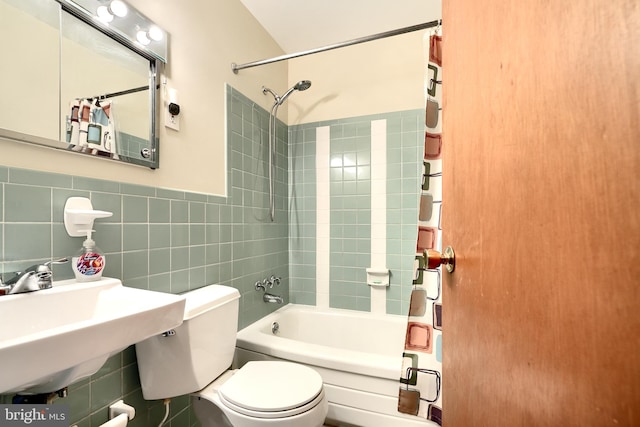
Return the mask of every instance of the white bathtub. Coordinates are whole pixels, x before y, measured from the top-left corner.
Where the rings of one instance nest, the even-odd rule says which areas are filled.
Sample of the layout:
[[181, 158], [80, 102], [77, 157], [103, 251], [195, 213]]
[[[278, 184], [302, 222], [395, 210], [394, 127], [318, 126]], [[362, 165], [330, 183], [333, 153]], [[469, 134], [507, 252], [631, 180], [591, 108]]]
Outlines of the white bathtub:
[[[396, 410], [406, 325], [406, 316], [382, 315], [339, 309], [323, 309], [312, 306], [289, 304], [238, 332], [235, 365], [239, 367], [252, 360], [264, 360], [283, 359], [300, 363], [313, 367], [322, 375], [329, 404], [328, 425], [351, 425], [369, 427], [421, 427], [438, 425], [425, 419], [401, 414]], [[272, 333], [272, 324], [278, 322], [279, 329], [276, 334]]]

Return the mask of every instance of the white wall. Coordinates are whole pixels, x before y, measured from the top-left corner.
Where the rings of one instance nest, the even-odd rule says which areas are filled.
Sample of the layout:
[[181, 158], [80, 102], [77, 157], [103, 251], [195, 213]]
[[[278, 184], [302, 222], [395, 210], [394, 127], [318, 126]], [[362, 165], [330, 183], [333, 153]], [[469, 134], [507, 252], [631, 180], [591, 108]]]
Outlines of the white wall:
[[[289, 109], [288, 124], [305, 123], [386, 112], [425, 108], [425, 102], [423, 89], [425, 70], [423, 37], [427, 30], [423, 30], [333, 50], [289, 60], [289, 86], [302, 79], [311, 80], [313, 84], [310, 89], [289, 98]], [[441, 1], [430, 1], [425, 3], [424, 17], [419, 22], [428, 22], [441, 19]]]
[[422, 83], [424, 76], [424, 60], [422, 56], [422, 31], [402, 35], [290, 60], [289, 69], [290, 86], [300, 79], [312, 80], [312, 88], [302, 93], [296, 93], [289, 98], [289, 124], [305, 123], [386, 112], [420, 108], [424, 107], [424, 97], [422, 89]]

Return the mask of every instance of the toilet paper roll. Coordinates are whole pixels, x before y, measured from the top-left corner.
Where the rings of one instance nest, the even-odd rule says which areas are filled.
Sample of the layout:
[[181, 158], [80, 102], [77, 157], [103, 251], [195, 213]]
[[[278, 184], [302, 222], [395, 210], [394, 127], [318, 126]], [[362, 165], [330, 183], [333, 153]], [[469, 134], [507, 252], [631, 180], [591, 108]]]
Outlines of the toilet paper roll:
[[123, 413], [103, 424], [99, 427], [126, 427], [128, 423], [128, 415]]

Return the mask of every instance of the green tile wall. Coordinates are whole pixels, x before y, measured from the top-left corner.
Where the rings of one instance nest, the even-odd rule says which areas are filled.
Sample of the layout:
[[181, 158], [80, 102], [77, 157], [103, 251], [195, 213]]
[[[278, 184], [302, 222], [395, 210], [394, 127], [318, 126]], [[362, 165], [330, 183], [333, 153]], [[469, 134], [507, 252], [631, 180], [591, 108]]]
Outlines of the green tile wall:
[[[114, 212], [113, 217], [96, 220], [94, 238], [106, 255], [105, 276], [120, 278], [126, 286], [165, 292], [179, 293], [214, 283], [233, 286], [241, 291], [239, 329], [280, 307], [262, 302], [261, 293], [254, 290], [254, 282], [274, 274], [283, 278], [281, 285], [272, 291], [289, 300], [287, 194], [287, 129], [282, 123], [278, 124], [279, 137], [277, 154], [276, 193], [276, 221], [268, 220], [268, 184], [266, 177], [268, 113], [236, 91], [228, 87], [227, 96], [228, 130], [228, 198], [30, 170], [0, 167], [0, 271], [16, 271], [35, 263], [73, 254], [80, 248], [83, 239], [69, 237], [64, 229], [62, 212], [67, 198], [73, 196], [90, 197], [94, 208]], [[131, 347], [111, 358], [99, 372], [70, 386], [68, 397], [56, 401], [71, 406], [71, 422], [81, 427], [97, 426], [107, 421], [108, 405], [120, 399], [136, 407], [136, 417], [128, 424], [133, 427], [157, 426], [164, 415], [162, 401], [147, 402], [142, 399], [134, 348]], [[187, 395], [172, 400], [169, 426], [178, 427], [197, 425]], [[58, 280], [74, 277], [69, 264], [54, 267], [54, 278]], [[0, 398], [1, 403], [11, 402], [11, 396], [5, 395]]]
[[311, 305], [316, 305], [316, 162], [316, 130], [318, 123], [290, 126], [289, 135], [290, 146], [289, 169], [290, 221], [289, 225], [290, 265], [290, 298], [292, 303]]
[[391, 270], [390, 286], [387, 290], [387, 312], [393, 314], [407, 314], [412, 280], [418, 210], [418, 187], [424, 139], [423, 109], [403, 111], [304, 124], [290, 127], [289, 134], [290, 155], [289, 160], [290, 232], [290, 298], [293, 303], [316, 305], [316, 172], [316, 127], [330, 126], [330, 302], [331, 307], [370, 311], [370, 288], [364, 284], [366, 280], [365, 268], [369, 267], [371, 246], [371, 134], [371, 121], [383, 119], [387, 120], [387, 267]]
[[390, 114], [387, 121], [387, 265], [391, 272], [391, 283], [387, 295], [387, 313], [404, 314], [408, 313], [413, 277], [413, 265], [417, 232], [419, 193], [418, 189], [421, 178], [421, 165], [424, 147], [424, 113], [422, 109]]
[[366, 268], [370, 267], [371, 237], [371, 182], [370, 178], [371, 140], [371, 119], [367, 117], [353, 119], [341, 120], [330, 125], [330, 207], [331, 211], [330, 236], [330, 307], [371, 311], [370, 290], [366, 284]]

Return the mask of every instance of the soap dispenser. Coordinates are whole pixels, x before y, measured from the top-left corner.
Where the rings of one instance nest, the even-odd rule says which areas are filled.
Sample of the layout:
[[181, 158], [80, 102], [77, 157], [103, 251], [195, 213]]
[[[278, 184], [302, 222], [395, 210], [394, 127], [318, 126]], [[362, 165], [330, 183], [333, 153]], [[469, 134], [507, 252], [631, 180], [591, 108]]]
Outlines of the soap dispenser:
[[95, 242], [92, 238], [92, 232], [95, 231], [90, 229], [88, 230], [83, 230], [86, 234], [86, 238], [83, 243], [82, 247], [72, 258], [72, 267], [75, 274], [76, 280], [80, 282], [95, 281], [100, 279], [106, 264], [106, 260], [100, 249], [95, 244]]
[[78, 237], [86, 235], [82, 248], [72, 257], [72, 268], [75, 274], [77, 281], [95, 281], [101, 278], [106, 262], [104, 255], [96, 246], [92, 236], [94, 220], [98, 218], [106, 218], [112, 216], [112, 212], [94, 210], [90, 199], [82, 197], [71, 197], [66, 200], [64, 211], [64, 224], [68, 234], [73, 237]]

